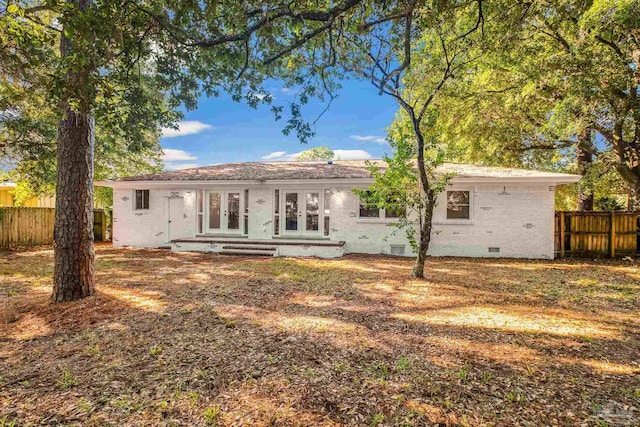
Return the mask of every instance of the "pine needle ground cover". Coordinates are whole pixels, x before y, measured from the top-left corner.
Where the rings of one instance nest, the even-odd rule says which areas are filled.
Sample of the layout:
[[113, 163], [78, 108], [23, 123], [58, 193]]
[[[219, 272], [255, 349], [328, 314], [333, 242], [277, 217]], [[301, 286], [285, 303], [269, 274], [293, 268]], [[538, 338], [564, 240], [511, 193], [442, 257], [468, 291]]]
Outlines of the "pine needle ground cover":
[[636, 263], [621, 261], [566, 261], [484, 260], [447, 258], [427, 260], [428, 280], [409, 280], [412, 260], [377, 256], [350, 256], [337, 260], [231, 257], [152, 250], [115, 249], [100, 245], [97, 250], [97, 296], [76, 303], [51, 304], [52, 252], [49, 248], [0, 253], [0, 425], [81, 425], [86, 426], [199, 425], [446, 426], [611, 426], [640, 424], [640, 270]]

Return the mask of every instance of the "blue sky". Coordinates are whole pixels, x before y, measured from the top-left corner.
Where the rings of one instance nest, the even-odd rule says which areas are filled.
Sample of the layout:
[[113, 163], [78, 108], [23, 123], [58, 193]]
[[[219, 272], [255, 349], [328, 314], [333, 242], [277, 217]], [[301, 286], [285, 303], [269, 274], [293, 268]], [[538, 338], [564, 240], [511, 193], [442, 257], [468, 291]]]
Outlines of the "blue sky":
[[[167, 169], [179, 169], [221, 163], [240, 161], [289, 160], [301, 151], [318, 146], [329, 146], [342, 159], [379, 158], [391, 148], [385, 143], [386, 129], [391, 123], [397, 109], [395, 101], [387, 96], [380, 96], [369, 82], [346, 80], [330, 108], [318, 121], [315, 126], [316, 136], [305, 145], [301, 144], [295, 135], [286, 136], [281, 133], [285, 117], [276, 123], [268, 105], [262, 105], [256, 109], [233, 101], [226, 95], [216, 98], [202, 98], [197, 110], [186, 112], [184, 121], [179, 124], [180, 130], [165, 129], [161, 144], [165, 152], [164, 158]], [[273, 105], [286, 105], [294, 96], [293, 90], [282, 89], [274, 85], [270, 90], [274, 97]], [[313, 121], [327, 105], [314, 99], [302, 109], [306, 120]]]

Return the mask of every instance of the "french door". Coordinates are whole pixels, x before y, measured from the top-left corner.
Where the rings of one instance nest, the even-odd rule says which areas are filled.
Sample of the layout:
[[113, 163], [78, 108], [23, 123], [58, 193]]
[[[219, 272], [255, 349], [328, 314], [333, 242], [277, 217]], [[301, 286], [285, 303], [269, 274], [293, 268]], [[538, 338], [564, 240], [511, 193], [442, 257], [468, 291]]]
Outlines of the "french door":
[[321, 203], [319, 191], [290, 191], [284, 190], [283, 205], [282, 211], [285, 215], [283, 226], [283, 235], [297, 235], [304, 234], [311, 235], [320, 234], [320, 209]]
[[241, 223], [242, 215], [244, 211], [243, 209], [242, 190], [210, 190], [206, 192], [206, 233], [242, 234]]

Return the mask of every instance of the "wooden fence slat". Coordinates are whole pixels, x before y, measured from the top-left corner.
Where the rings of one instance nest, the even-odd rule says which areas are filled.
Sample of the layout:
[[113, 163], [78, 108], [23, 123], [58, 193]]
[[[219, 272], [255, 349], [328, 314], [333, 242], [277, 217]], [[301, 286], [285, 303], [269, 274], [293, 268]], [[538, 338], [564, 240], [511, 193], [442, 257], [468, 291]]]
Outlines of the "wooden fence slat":
[[610, 217], [610, 224], [609, 247], [609, 256], [612, 258], [616, 257], [615, 256], [616, 244], [616, 225], [615, 216], [614, 212], [611, 212]]
[[[0, 248], [9, 248], [15, 246], [44, 245], [49, 245], [53, 243], [53, 236], [55, 217], [55, 208], [9, 207], [4, 207], [0, 209]], [[96, 210], [97, 216], [103, 223], [97, 225], [102, 228], [102, 239], [104, 239], [106, 227], [106, 216], [103, 210]]]
[[640, 254], [640, 215], [636, 212], [557, 212], [555, 225], [556, 229], [556, 251], [560, 257], [571, 256], [607, 256], [611, 257]]
[[560, 212], [560, 222], [559, 220], [560, 230], [559, 234], [560, 236], [560, 257], [565, 257], [565, 214], [564, 212]]

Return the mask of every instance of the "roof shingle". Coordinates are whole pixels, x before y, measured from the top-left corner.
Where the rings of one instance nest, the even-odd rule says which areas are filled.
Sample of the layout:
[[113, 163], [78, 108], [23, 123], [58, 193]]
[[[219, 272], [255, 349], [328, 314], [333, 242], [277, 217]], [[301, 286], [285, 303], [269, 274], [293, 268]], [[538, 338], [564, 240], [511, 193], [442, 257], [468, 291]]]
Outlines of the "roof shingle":
[[[292, 180], [339, 179], [366, 179], [371, 177], [365, 161], [353, 161], [335, 161], [330, 164], [326, 162], [251, 162], [222, 164], [153, 174], [125, 177], [118, 181], [229, 181], [233, 180], [246, 181]], [[458, 178], [548, 178], [552, 180], [566, 180], [571, 183], [577, 179], [575, 175], [535, 171], [522, 169], [480, 166], [468, 164], [446, 163], [439, 167], [438, 171], [445, 173], [454, 172]], [[382, 167], [386, 166], [386, 162], [379, 160], [373, 160], [372, 162]]]

